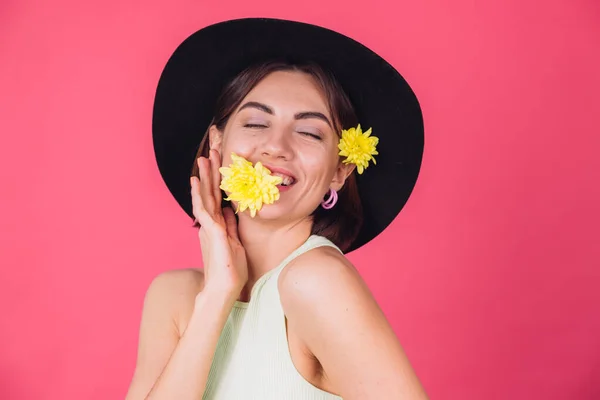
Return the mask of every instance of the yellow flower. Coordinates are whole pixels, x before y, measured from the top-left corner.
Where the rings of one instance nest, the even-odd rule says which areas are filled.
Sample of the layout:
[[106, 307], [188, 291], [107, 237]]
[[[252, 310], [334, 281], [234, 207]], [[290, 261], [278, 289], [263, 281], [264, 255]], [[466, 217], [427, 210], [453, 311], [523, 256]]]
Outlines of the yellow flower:
[[233, 162], [229, 167], [221, 167], [219, 170], [223, 177], [220, 188], [228, 193], [228, 197], [225, 200], [238, 202], [236, 213], [242, 212], [249, 208], [252, 218], [262, 208], [263, 204], [270, 204], [279, 199], [280, 193], [276, 185], [282, 182], [282, 177], [272, 176], [270, 171], [259, 162], [253, 167], [252, 163], [237, 155], [232, 153], [231, 157]]
[[376, 163], [375, 159], [372, 155], [378, 155], [376, 149], [379, 139], [374, 136], [370, 136], [372, 129], [370, 128], [365, 132], [363, 134], [360, 124], [355, 128], [351, 128], [347, 130], [342, 130], [342, 136], [338, 145], [340, 151], [338, 155], [348, 157], [343, 161], [345, 164], [352, 163], [356, 165], [359, 174], [362, 174], [364, 169], [366, 169], [371, 159], [375, 165]]

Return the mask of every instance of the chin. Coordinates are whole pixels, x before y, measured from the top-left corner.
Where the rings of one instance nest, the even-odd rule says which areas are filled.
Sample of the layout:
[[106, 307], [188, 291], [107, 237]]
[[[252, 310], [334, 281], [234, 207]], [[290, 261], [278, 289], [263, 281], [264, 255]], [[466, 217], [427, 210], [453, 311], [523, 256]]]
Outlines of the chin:
[[302, 219], [303, 215], [297, 215], [297, 211], [290, 207], [282, 203], [276, 203], [274, 204], [264, 205], [256, 214], [254, 218], [250, 217], [250, 212], [247, 210], [241, 214], [245, 214], [245, 218], [249, 220], [255, 220], [268, 222], [281, 221], [289, 221], [297, 219]]
[[262, 210], [258, 211], [255, 218], [259, 218], [263, 220], [271, 220], [288, 219], [291, 214], [291, 210], [287, 207], [280, 203], [274, 203], [276, 204], [263, 205]]

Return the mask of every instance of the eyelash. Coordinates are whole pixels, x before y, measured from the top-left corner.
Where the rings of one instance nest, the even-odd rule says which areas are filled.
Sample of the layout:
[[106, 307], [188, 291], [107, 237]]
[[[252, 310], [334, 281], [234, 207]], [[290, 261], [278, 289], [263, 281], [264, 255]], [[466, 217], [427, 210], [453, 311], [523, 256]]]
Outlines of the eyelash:
[[315, 134], [304, 132], [300, 132], [301, 134], [309, 136], [317, 140], [321, 140], [323, 139], [319, 136]]
[[[266, 125], [256, 124], [245, 124], [244, 127], [247, 128], [254, 129], [263, 128], [267, 128], [267, 126]], [[309, 136], [317, 140], [321, 140], [323, 139], [319, 136], [318, 135], [306, 132], [298, 132], [304, 135]]]

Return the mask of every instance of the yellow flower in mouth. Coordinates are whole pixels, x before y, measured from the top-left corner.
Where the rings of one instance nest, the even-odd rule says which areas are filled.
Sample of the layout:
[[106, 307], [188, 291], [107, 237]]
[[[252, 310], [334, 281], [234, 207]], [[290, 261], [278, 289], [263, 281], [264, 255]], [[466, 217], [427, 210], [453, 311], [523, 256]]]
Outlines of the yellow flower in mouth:
[[276, 185], [282, 182], [282, 178], [277, 176], [273, 176], [270, 171], [259, 162], [254, 166], [248, 161], [242, 157], [232, 153], [231, 157], [233, 162], [229, 167], [221, 167], [219, 170], [223, 177], [220, 188], [229, 194], [225, 200], [237, 202], [237, 208], [236, 213], [249, 209], [252, 217], [262, 208], [263, 204], [270, 204], [279, 199], [280, 193]]
[[342, 162], [346, 164], [351, 163], [356, 165], [359, 174], [362, 174], [371, 160], [376, 164], [375, 158], [372, 155], [378, 155], [376, 149], [379, 139], [374, 136], [370, 136], [372, 129], [370, 128], [365, 132], [363, 134], [360, 124], [355, 128], [351, 128], [347, 130], [342, 130], [342, 136], [338, 145], [340, 151], [338, 155], [348, 157]]

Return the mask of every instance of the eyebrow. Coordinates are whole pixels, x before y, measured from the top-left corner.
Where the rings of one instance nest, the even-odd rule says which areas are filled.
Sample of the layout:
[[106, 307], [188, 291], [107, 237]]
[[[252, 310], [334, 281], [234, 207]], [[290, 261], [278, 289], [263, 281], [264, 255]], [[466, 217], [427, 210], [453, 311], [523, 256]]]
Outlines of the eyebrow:
[[[311, 111], [301, 112], [295, 114], [294, 117], [296, 120], [316, 118], [325, 121], [333, 130], [333, 127], [329, 119], [323, 113], [319, 112]], [[249, 108], [254, 108], [269, 114], [273, 115], [275, 114], [272, 108], [262, 103], [251, 101], [241, 106], [238, 113], [244, 109]]]

